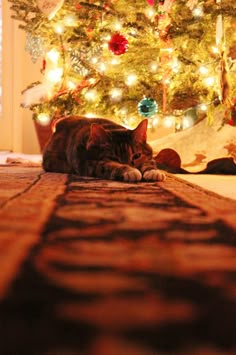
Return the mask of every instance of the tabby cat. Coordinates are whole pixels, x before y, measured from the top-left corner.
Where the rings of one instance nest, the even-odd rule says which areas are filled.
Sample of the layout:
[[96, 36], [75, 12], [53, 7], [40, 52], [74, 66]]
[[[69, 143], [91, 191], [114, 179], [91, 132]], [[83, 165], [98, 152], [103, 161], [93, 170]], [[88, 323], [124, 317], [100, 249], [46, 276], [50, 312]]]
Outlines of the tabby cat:
[[43, 166], [44, 170], [50, 172], [73, 173], [83, 176], [96, 177], [96, 178], [118, 180], [128, 182], [137, 182], [143, 180], [148, 181], [165, 180], [165, 174], [161, 171], [157, 169], [155, 160], [152, 157], [152, 149], [146, 142], [148, 120], [144, 119], [134, 130], [127, 129], [107, 119], [94, 118], [90, 119], [75, 116], [71, 116], [60, 121], [56, 126], [56, 131], [51, 137], [44, 150], [43, 157]]

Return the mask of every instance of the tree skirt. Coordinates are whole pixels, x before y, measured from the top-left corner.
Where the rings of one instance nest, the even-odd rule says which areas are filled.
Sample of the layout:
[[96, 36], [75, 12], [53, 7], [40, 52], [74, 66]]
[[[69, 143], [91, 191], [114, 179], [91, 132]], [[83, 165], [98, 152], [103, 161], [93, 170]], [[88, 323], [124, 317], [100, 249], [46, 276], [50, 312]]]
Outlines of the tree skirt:
[[195, 173], [236, 174], [236, 128], [227, 124], [222, 127], [222, 116], [218, 116], [211, 125], [205, 120], [190, 128], [178, 133], [171, 134], [151, 142], [150, 143], [155, 153], [157, 162], [159, 166], [168, 171], [175, 173]]
[[128, 183], [82, 178], [73, 175], [45, 173], [38, 167], [1, 166], [0, 171], [0, 250], [1, 262], [0, 285], [0, 329], [1, 333], [0, 354], [53, 354], [110, 355], [193, 354], [236, 354], [235, 326], [236, 322], [236, 201], [224, 198], [168, 174], [167, 181], [159, 183]]

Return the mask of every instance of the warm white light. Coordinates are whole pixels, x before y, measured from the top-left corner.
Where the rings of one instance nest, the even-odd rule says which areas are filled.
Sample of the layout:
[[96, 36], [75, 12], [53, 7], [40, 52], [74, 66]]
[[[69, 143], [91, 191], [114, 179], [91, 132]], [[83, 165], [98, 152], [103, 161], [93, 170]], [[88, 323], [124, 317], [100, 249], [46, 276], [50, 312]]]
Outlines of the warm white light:
[[87, 118], [95, 118], [96, 116], [96, 114], [89, 112], [91, 113], [86, 113], [85, 116]]
[[200, 104], [199, 107], [200, 110], [205, 112], [206, 110], [207, 112], [208, 106], [205, 104]]
[[138, 79], [136, 74], [131, 74], [127, 76], [126, 83], [128, 86], [131, 86], [136, 84]]
[[100, 63], [99, 67], [99, 71], [101, 72], [105, 72], [106, 70], [106, 64], [104, 63]]
[[195, 8], [192, 10], [192, 13], [195, 18], [196, 17], [202, 17], [203, 15], [203, 8], [199, 6]]
[[163, 82], [165, 85], [169, 85], [170, 84], [170, 80], [171, 79], [167, 78], [163, 80]]
[[67, 88], [70, 90], [75, 90], [76, 86], [76, 85], [73, 81], [69, 80], [67, 83]]
[[158, 63], [156, 62], [152, 62], [150, 65], [150, 69], [152, 73], [153, 71], [153, 73], [157, 71], [159, 66], [158, 67]]
[[50, 114], [45, 113], [42, 113], [38, 114], [37, 118], [37, 122], [41, 125], [45, 126], [49, 124], [51, 120], [50, 116], [48, 115]]
[[65, 26], [69, 27], [73, 27], [77, 25], [77, 17], [73, 14], [69, 14], [65, 16], [63, 21]]
[[212, 51], [214, 54], [218, 54], [219, 52], [219, 48], [215, 46], [212, 46]]
[[52, 48], [48, 53], [47, 51], [47, 56], [50, 61], [55, 64], [57, 64], [60, 56], [60, 54], [56, 48]]
[[121, 61], [117, 58], [112, 58], [111, 63], [113, 65], [118, 65], [120, 62]]
[[148, 7], [145, 12], [146, 16], [151, 19], [152, 18], [154, 17], [155, 13], [154, 9], [150, 7]]
[[61, 23], [56, 23], [54, 26], [54, 30], [57, 34], [61, 35], [64, 31], [64, 25]]
[[90, 85], [94, 85], [96, 83], [96, 79], [94, 78], [89, 78], [89, 80], [88, 80]]
[[173, 72], [176, 73], [178, 73], [180, 65], [179, 60], [178, 62], [177, 58], [174, 58], [172, 62], [170, 64], [171, 67]]
[[63, 74], [63, 69], [61, 68], [50, 69], [46, 74], [46, 77], [48, 81], [55, 84], [59, 82], [60, 82], [61, 78]]
[[113, 88], [110, 92], [111, 99], [115, 101], [119, 101], [121, 99], [122, 95], [122, 90], [118, 88]]
[[200, 66], [199, 68], [199, 72], [204, 75], [208, 74], [209, 71], [207, 67], [203, 66]]
[[163, 121], [163, 126], [167, 128], [170, 128], [174, 126], [175, 122], [175, 118], [172, 116], [166, 116]]
[[86, 100], [91, 101], [95, 101], [97, 96], [97, 91], [93, 89], [94, 90], [90, 90], [86, 92], [84, 96], [85, 96]]
[[117, 21], [118, 22], [115, 22], [113, 26], [115, 31], [120, 31], [122, 27], [122, 24], [121, 23]]
[[120, 111], [120, 115], [122, 116], [126, 116], [128, 111], [127, 112], [127, 108], [122, 108]]
[[152, 119], [152, 126], [154, 127], [158, 125], [160, 121], [159, 117], [157, 115], [156, 117]]
[[213, 86], [215, 83], [215, 78], [213, 77], [207, 77], [207, 79], [206, 77], [204, 81], [205, 83], [205, 84], [209, 86]]
[[182, 128], [184, 129], [191, 128], [189, 127], [193, 126], [193, 121], [192, 117], [188, 116], [184, 116], [182, 120]]
[[98, 60], [98, 58], [96, 57], [92, 57], [91, 60], [92, 64], [97, 64]]

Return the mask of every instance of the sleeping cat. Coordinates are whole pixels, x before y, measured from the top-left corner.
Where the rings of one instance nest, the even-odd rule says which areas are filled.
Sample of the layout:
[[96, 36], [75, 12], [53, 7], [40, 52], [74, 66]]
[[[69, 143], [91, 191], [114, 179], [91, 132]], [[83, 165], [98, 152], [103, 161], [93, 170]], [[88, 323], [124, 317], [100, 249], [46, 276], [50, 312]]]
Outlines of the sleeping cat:
[[97, 118], [90, 119], [75, 116], [71, 116], [60, 121], [56, 126], [56, 131], [51, 137], [44, 150], [43, 157], [43, 167], [45, 171], [51, 172], [74, 173], [80, 176], [97, 177], [95, 178], [118, 180], [128, 182], [137, 182], [143, 180], [148, 181], [165, 180], [165, 174], [156, 168], [156, 163], [152, 156], [152, 149], [146, 142], [148, 120], [144, 119], [134, 130], [127, 129], [109, 120]]

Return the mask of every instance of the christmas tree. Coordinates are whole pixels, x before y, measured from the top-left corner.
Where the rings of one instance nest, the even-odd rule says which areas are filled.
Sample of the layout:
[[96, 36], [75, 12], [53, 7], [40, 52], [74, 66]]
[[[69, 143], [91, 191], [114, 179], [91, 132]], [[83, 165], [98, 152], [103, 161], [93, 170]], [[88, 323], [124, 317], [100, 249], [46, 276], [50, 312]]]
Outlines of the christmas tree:
[[40, 60], [42, 64], [42, 81], [31, 83], [24, 91], [23, 105], [33, 110], [33, 117], [43, 124], [68, 115], [109, 118], [130, 128], [134, 127], [145, 117], [149, 119], [149, 127], [154, 128], [160, 125], [168, 126], [173, 125], [179, 130], [189, 127], [205, 117], [210, 123], [216, 112], [223, 111], [223, 123], [228, 121], [235, 125], [234, 99], [236, 88], [235, 62], [236, 58], [236, 4], [234, 0], [135, 0], [131, 1], [119, 0], [9, 0], [12, 4], [13, 17], [21, 22], [19, 26], [27, 33], [26, 50], [34, 62]]

